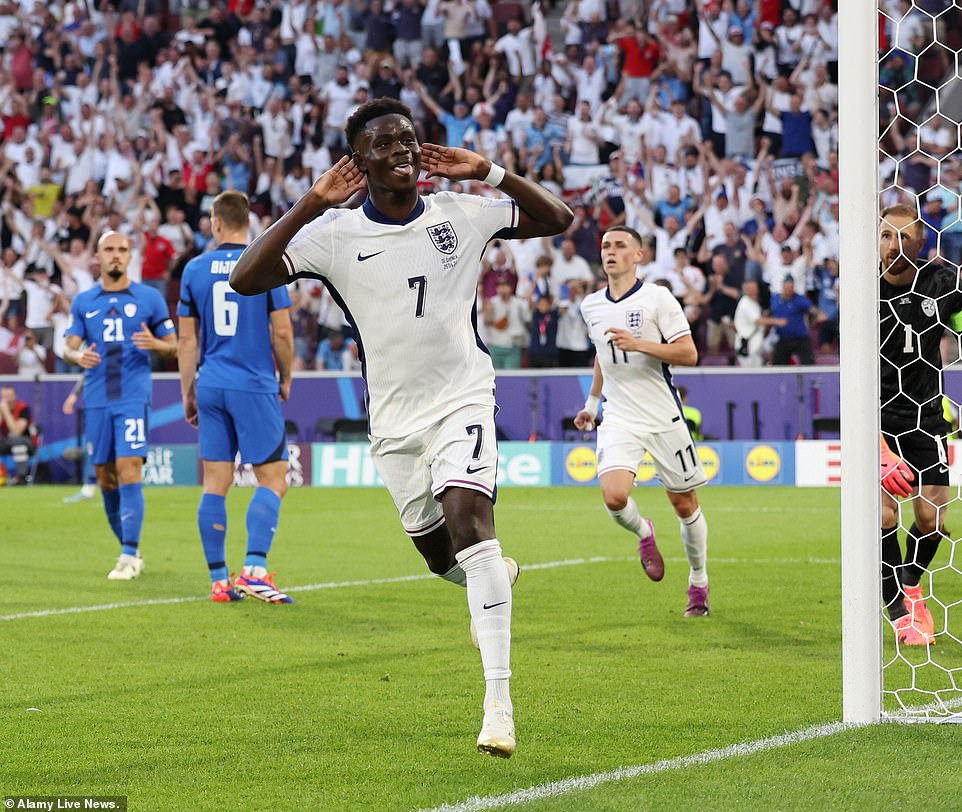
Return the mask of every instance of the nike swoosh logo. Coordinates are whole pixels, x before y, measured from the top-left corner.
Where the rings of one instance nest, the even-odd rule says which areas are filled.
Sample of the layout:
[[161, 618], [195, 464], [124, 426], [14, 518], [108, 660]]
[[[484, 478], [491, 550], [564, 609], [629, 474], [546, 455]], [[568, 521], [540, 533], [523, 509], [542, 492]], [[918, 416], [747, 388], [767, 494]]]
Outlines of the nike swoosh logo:
[[487, 603], [483, 604], [483, 609], [488, 610], [507, 603], [507, 601], [503, 601], [501, 602], [488, 605]]
[[135, 444], [131, 444], [130, 447], [132, 449], [137, 449], [141, 448], [146, 444], [144, 443], [139, 443]]
[[361, 262], [365, 261], [382, 253], [384, 253], [384, 250], [377, 252], [367, 255], [363, 255], [359, 252], [357, 256], [357, 260]]
[[484, 470], [490, 466], [484, 465], [486, 466], [480, 466], [476, 468], [469, 466], [465, 469], [468, 474], [473, 474]]
[[693, 474], [685, 478], [684, 481], [687, 482], [694, 478], [695, 474]]
[[99, 314], [100, 310], [98, 309], [99, 310], [89, 311], [85, 313], [85, 318], [92, 318]]

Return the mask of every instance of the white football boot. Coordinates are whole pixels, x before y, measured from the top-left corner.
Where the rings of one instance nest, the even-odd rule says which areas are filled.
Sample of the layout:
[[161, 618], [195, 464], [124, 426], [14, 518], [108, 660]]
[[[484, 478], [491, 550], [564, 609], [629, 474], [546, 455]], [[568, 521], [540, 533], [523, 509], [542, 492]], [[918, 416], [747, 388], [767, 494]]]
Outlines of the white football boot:
[[144, 569], [144, 562], [138, 553], [137, 557], [125, 554], [120, 555], [114, 568], [108, 573], [107, 578], [110, 580], [118, 580], [129, 581], [138, 577]]
[[482, 727], [477, 742], [479, 752], [501, 758], [510, 758], [516, 750], [515, 726], [512, 713], [499, 700], [492, 700], [485, 708]]

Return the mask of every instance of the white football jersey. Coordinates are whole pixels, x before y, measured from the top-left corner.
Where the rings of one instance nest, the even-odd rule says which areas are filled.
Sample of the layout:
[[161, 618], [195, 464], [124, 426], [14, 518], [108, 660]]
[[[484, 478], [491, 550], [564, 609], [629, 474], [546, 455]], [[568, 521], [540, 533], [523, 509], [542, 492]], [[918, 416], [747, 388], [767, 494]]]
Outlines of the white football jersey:
[[359, 209], [331, 209], [299, 231], [283, 255], [290, 277], [321, 277], [355, 331], [367, 390], [370, 431], [374, 437], [401, 437], [428, 426], [467, 404], [494, 405], [494, 369], [477, 331], [476, 294], [484, 245], [498, 232], [518, 226], [519, 212], [515, 201], [444, 192], [420, 198], [412, 214], [403, 223], [385, 217], [368, 201]]
[[629, 427], [637, 431], [654, 433], [668, 430], [682, 420], [680, 402], [671, 383], [670, 366], [642, 352], [626, 352], [616, 349], [605, 333], [607, 329], [615, 327], [629, 330], [633, 336], [655, 343], [669, 343], [690, 333], [690, 327], [681, 306], [669, 290], [663, 286], [639, 281], [618, 301], [612, 299], [608, 288], [591, 293], [582, 301], [581, 311], [588, 328], [589, 337], [594, 344], [603, 375], [604, 422]]

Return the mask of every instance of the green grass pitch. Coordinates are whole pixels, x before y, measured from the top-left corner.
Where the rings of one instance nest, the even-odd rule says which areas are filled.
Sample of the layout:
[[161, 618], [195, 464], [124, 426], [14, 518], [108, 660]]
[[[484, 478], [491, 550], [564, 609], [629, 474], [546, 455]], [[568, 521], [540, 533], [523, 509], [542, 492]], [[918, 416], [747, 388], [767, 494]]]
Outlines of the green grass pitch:
[[[839, 492], [831, 489], [707, 488], [700, 493], [710, 529], [711, 617], [683, 618], [687, 570], [677, 526], [664, 495], [654, 488], [634, 491], [640, 508], [655, 521], [668, 573], [659, 585], [644, 578], [630, 537], [607, 518], [597, 489], [503, 489], [496, 512], [503, 548], [523, 565], [514, 603], [513, 660], [518, 752], [509, 762], [482, 756], [475, 751], [483, 689], [478, 655], [470, 644], [464, 592], [437, 579], [386, 580], [425, 574], [384, 490], [294, 490], [286, 498], [271, 560], [280, 587], [319, 586], [294, 592], [296, 607], [169, 600], [205, 596], [209, 586], [195, 523], [198, 489], [149, 489], [143, 544], [146, 572], [134, 583], [106, 581], [117, 552], [98, 502], [62, 505], [70, 489], [41, 487], [0, 491], [0, 739], [0, 794], [128, 795], [131, 810], [397, 810], [435, 807], [635, 765], [648, 765], [836, 721], [841, 717]], [[910, 803], [928, 810], [957, 808], [962, 794], [958, 726], [885, 724], [705, 764], [695, 764], [525, 802], [524, 810], [757, 809], [889, 809]], [[234, 490], [229, 498], [228, 562], [235, 571], [243, 561], [244, 512], [251, 491]], [[132, 602], [139, 606], [8, 619], [28, 612]], [[945, 688], [948, 672], [930, 666], [916, 671], [922, 685]], [[942, 645], [932, 658], [947, 668], [962, 667], [958, 646]], [[958, 573], [948, 570], [936, 582], [945, 595], [962, 596]]]

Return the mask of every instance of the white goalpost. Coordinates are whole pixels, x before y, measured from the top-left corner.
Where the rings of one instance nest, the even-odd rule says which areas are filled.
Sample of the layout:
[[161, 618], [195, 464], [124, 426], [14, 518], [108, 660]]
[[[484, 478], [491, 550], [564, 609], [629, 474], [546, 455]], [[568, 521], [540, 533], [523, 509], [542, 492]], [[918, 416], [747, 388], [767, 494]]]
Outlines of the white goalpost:
[[838, 9], [839, 64], [840, 326], [840, 403], [842, 456], [841, 519], [843, 721], [853, 723], [878, 722], [882, 711], [882, 649], [880, 611], [881, 592], [879, 458], [879, 417], [878, 202], [878, 8], [876, 0], [843, 0]]
[[[906, 538], [917, 502], [902, 501], [897, 532], [905, 557], [900, 567], [890, 563], [905, 590], [919, 588], [932, 613], [931, 645], [903, 640], [882, 613], [879, 460], [880, 408], [880, 307], [907, 306], [909, 293], [921, 298], [921, 311], [931, 318], [943, 294], [931, 287], [949, 271], [956, 272], [962, 255], [962, 227], [956, 224], [962, 192], [962, 135], [962, 81], [956, 67], [962, 54], [962, 8], [914, 0], [909, 9], [892, 0], [842, 0], [838, 5], [839, 58], [840, 332], [842, 481], [841, 494], [842, 642], [843, 722], [860, 724], [884, 721], [962, 722], [962, 565], [962, 550], [952, 529], [962, 511], [959, 485], [950, 483], [948, 503], [936, 513], [936, 526], [942, 535], [934, 560], [931, 542], [923, 556], [921, 532], [916, 530], [911, 545]], [[911, 288], [882, 303], [879, 297], [879, 206], [898, 202], [910, 205], [933, 237], [920, 257], [919, 272]], [[906, 341], [904, 361], [894, 361], [886, 344], [887, 359], [910, 381], [906, 399], [923, 397], [911, 382], [920, 364], [937, 365], [921, 348], [921, 335], [936, 327], [907, 314], [897, 322], [920, 337], [915, 347]], [[927, 405], [935, 400], [927, 394], [924, 405], [919, 402], [916, 429], [898, 434], [897, 439], [920, 434], [941, 444], [942, 429]], [[943, 415], [959, 407], [958, 372], [952, 381], [943, 377], [941, 396]], [[959, 482], [951, 446], [946, 456], [939, 446], [939, 464], [955, 483]], [[958, 364], [962, 339], [951, 350], [941, 347], [945, 363]], [[937, 325], [952, 321], [950, 335], [960, 329], [959, 314], [938, 314]], [[919, 599], [905, 599], [914, 627]], [[884, 53], [879, 49], [880, 20], [885, 27]]]

